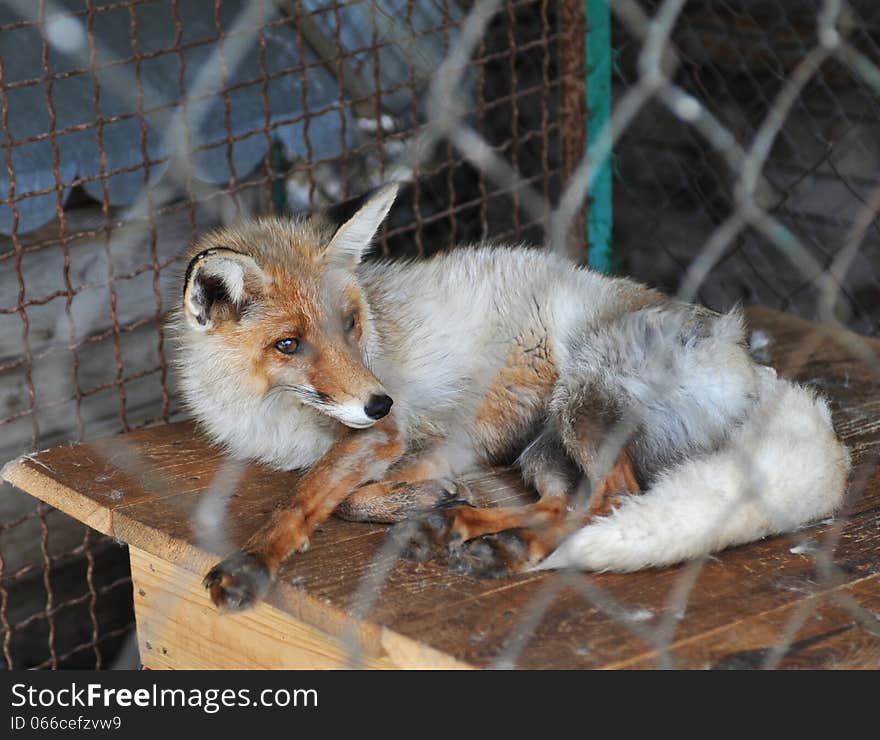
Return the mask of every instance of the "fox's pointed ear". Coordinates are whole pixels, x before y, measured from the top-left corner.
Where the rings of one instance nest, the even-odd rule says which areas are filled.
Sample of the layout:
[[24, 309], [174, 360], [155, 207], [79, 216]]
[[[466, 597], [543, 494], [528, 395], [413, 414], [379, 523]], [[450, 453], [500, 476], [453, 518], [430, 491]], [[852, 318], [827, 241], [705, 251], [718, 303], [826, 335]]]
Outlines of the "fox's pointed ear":
[[253, 258], [228, 248], [218, 247], [201, 252], [190, 261], [185, 274], [183, 301], [183, 315], [191, 328], [205, 332], [222, 320], [238, 320], [246, 308], [256, 297], [267, 280], [265, 275]]
[[369, 247], [373, 238], [387, 215], [397, 195], [398, 186], [395, 182], [381, 188], [364, 201], [352, 216], [345, 221], [337, 230], [329, 243], [322, 252], [321, 259], [349, 269], [359, 263]]

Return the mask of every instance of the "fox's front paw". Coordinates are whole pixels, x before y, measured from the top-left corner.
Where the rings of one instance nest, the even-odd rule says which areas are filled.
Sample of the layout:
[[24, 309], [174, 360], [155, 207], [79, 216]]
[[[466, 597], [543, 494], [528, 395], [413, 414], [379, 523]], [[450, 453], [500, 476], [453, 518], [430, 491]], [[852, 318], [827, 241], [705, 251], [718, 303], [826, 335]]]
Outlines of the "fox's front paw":
[[239, 551], [227, 557], [212, 568], [203, 580], [203, 584], [209, 591], [211, 599], [215, 606], [222, 611], [241, 611], [249, 608], [266, 594], [272, 581], [272, 576], [262, 557], [254, 553]]

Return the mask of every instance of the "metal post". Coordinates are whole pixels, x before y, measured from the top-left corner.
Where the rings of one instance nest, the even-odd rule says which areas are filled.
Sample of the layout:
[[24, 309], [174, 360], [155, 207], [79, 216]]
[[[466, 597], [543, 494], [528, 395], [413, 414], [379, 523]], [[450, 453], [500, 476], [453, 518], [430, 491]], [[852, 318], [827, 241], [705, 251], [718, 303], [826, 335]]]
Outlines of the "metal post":
[[[608, 0], [585, 0], [585, 11], [587, 23], [586, 52], [587, 147], [592, 146], [609, 119], [611, 110], [611, 84], [612, 58], [610, 12]], [[612, 247], [612, 165], [610, 157], [602, 163], [590, 193], [587, 220], [588, 263], [594, 269], [607, 273], [615, 271]]]

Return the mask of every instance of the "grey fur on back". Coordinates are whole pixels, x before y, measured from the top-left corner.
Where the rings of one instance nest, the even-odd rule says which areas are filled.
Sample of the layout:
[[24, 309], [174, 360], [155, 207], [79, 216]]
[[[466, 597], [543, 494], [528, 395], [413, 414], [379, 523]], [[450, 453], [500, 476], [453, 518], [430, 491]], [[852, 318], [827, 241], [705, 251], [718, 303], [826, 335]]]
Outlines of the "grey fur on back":
[[647, 483], [659, 471], [684, 457], [717, 449], [724, 442], [733, 427], [744, 419], [755, 403], [755, 368], [745, 349], [742, 319], [739, 311], [719, 316], [703, 308], [669, 301], [623, 315], [598, 327], [586, 327], [569, 338], [570, 351], [566, 362], [560, 369], [560, 377], [549, 407], [561, 420], [559, 424], [569, 449], [576, 449], [568, 421], [581, 414], [610, 415], [608, 422], [621, 445], [629, 441], [638, 473]]

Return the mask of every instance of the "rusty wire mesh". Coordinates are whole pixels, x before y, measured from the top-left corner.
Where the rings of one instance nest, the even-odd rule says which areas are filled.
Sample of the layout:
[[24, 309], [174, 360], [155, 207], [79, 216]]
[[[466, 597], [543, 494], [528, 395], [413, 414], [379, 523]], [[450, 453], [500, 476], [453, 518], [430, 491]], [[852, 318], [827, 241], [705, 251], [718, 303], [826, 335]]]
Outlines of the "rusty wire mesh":
[[[432, 66], [442, 60], [467, 16], [454, 1], [431, 3], [427, 14], [415, 2], [401, 3], [391, 26], [386, 8], [358, 0], [343, 3], [129, 2], [7, 2], [0, 27], [0, 97], [5, 177], [0, 185], [3, 354], [0, 363], [4, 394], [2, 459], [61, 443], [167, 421], [179, 414], [161, 321], [177, 289], [172, 276], [181, 247], [208, 228], [249, 214], [315, 208], [349, 197], [385, 180], [425, 123], [419, 101]], [[11, 667], [103, 667], [132, 623], [125, 549], [43, 505], [36, 505], [4, 484], [4, 508], [0, 522], [0, 615], [4, 662]], [[470, 114], [496, 151], [514, 161], [526, 180], [549, 195], [558, 192], [562, 179], [561, 138], [565, 123], [579, 136], [581, 116], [565, 118], [558, 111], [560, 30], [554, 3], [512, 1], [485, 35], [469, 67]], [[509, 206], [509, 188], [490, 181], [449, 144], [410, 166], [413, 183], [381, 241], [382, 253], [425, 255], [451, 242], [486, 238], [539, 239], [541, 233], [527, 213]], [[189, 118], [176, 130], [174, 116], [202, 105], [221, 123], [205, 136]], [[224, 171], [210, 183], [188, 164], [196, 156], [216, 153]], [[219, 77], [205, 79], [186, 54], [203, 48], [220, 69]], [[256, 142], [263, 153], [243, 172], [235, 147]], [[165, 62], [166, 95], [156, 93], [147, 65]], [[343, 39], [344, 24], [370, 19], [366, 38]], [[236, 105], [260, 109], [259, 123], [234, 121]], [[300, 93], [287, 112], [272, 111], [279, 91]], [[112, 151], [111, 132], [123, 125], [129, 152]], [[73, 148], [91, 147], [94, 161], [72, 168]], [[44, 166], [50, 181], [29, 185], [28, 168]], [[29, 61], [16, 58], [17, 41], [40, 51]], [[308, 85], [330, 86], [335, 92], [315, 101]], [[228, 57], [246, 58], [246, 74], [225, 63]], [[64, 95], [88, 96], [74, 113]], [[170, 131], [165, 149], [156, 145], [164, 126]], [[135, 194], [128, 200], [116, 196], [116, 186]], [[15, 116], [25, 108], [37, 125]], [[395, 74], [383, 74], [382, 64], [396, 64]]]
[[[1, 180], [0, 305], [3, 459], [53, 444], [168, 421], [180, 413], [161, 323], [178, 288], [172, 276], [182, 246], [209, 227], [255, 213], [320, 207], [392, 178], [411, 182], [381, 239], [382, 254], [424, 256], [455, 242], [491, 239], [543, 243], [583, 260], [583, 208], [598, 165], [614, 150], [615, 254], [623, 270], [721, 310], [740, 300], [760, 302], [875, 331], [877, 316], [872, 258], [878, 246], [875, 214], [880, 196], [876, 123], [879, 89], [877, 13], [869, 3], [694, 2], [613, 0], [616, 60], [614, 112], [603, 134], [585, 152], [583, 74], [583, 3], [542, 0], [399, 2], [393, 15], [376, 2], [199, 2], [202, 35], [192, 33], [195, 3], [184, 0], [30, 2], [7, 0], [0, 30], [0, 99], [5, 179]], [[7, 667], [107, 667], [132, 623], [124, 549], [6, 487], [0, 517], [0, 624]], [[497, 665], [510, 666], [570, 577], [561, 574], [524, 616]], [[656, 629], [630, 624], [647, 643], [666, 649], [684, 610], [673, 606]], [[3, 47], [12, 34], [22, 34], [38, 52], [39, 67], [25, 74]], [[24, 92], [39, 97], [38, 129], [22, 134], [14, 120]], [[576, 582], [586, 601], [609, 616], [621, 616], [612, 599], [587, 581]], [[71, 80], [87, 85], [89, 104], [71, 112], [62, 93]], [[71, 166], [66, 142], [94, 148], [93, 168]], [[275, 84], [295, 80], [298, 104], [279, 111]], [[104, 23], [124, 31], [125, 51], [102, 48]], [[45, 164], [49, 182], [26, 184], [27, 156]], [[685, 571], [675, 598], [685, 603], [700, 563]], [[359, 13], [368, 40], [346, 38], [351, 12]], [[164, 43], [147, 34], [149, 12], [161, 13]], [[104, 146], [118, 126], [129, 126], [123, 151]], [[162, 89], [154, 89], [148, 66], [166, 61]], [[257, 107], [262, 121], [243, 124], [236, 111]], [[766, 663], [781, 660], [795, 625]], [[833, 567], [817, 553], [822, 577], [833, 578]], [[332, 92], [320, 101], [312, 97], [319, 82]]]

